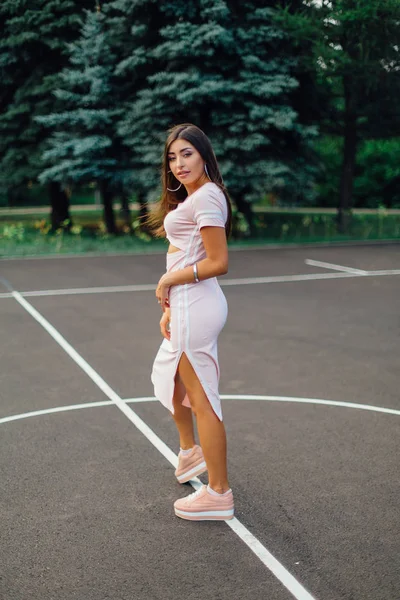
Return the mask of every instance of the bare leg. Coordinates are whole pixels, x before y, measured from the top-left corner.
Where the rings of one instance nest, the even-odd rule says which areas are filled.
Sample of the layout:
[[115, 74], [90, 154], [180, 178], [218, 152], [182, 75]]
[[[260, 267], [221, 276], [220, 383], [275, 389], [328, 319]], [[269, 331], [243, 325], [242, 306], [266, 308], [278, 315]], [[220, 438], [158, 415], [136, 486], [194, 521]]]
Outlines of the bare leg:
[[175, 389], [173, 399], [174, 413], [173, 417], [179, 433], [180, 443], [180, 447], [184, 450], [192, 448], [195, 444], [193, 420], [191, 408], [181, 405], [186, 393], [186, 390], [178, 373], [175, 379]]
[[226, 437], [224, 425], [215, 414], [199, 380], [186, 355], [182, 354], [178, 369], [180, 375], [183, 383], [189, 396], [193, 411], [196, 415], [198, 432], [208, 470], [210, 487], [215, 491], [219, 493], [223, 493], [229, 490], [229, 485], [227, 476]]

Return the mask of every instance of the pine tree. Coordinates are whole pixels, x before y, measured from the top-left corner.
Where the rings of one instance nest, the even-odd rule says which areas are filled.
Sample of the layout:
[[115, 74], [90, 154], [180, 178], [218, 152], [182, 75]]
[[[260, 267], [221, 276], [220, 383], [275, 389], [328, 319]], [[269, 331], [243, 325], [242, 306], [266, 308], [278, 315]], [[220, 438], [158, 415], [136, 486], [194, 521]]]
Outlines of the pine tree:
[[[103, 5], [102, 9], [106, 17], [105, 30], [104, 53], [110, 52], [115, 58], [115, 67], [113, 85], [121, 107], [123, 108], [122, 115], [127, 111], [140, 90], [147, 87], [147, 78], [156, 72], [158, 62], [152, 54], [152, 50], [160, 41], [159, 31], [165, 23], [165, 15], [161, 12], [159, 0], [142, 0], [134, 2], [130, 0], [114, 0]], [[130, 146], [129, 158], [131, 167], [124, 181], [125, 189], [133, 189], [140, 208], [140, 215], [143, 224], [147, 213], [147, 194], [149, 186], [144, 173], [145, 167], [141, 161], [143, 157], [142, 148], [138, 147], [133, 140]], [[147, 171], [152, 174], [155, 164], [153, 163]], [[129, 131], [124, 139], [130, 139]]]
[[[93, 5], [93, 0], [50, 0], [46, 2], [34, 0], [3, 0], [0, 6], [0, 18], [3, 26], [0, 44], [0, 70], [2, 81], [0, 96], [0, 191], [11, 203], [17, 198], [23, 198], [28, 182], [34, 182], [43, 167], [41, 158], [47, 135], [42, 126], [36, 121], [36, 117], [57, 109], [51, 92], [57, 84], [57, 74], [66, 62], [65, 45], [76, 37], [79, 31], [79, 16], [83, 8]], [[55, 228], [69, 216], [68, 207], [68, 198], [57, 182], [50, 182], [49, 191], [52, 208], [52, 221]]]
[[104, 217], [108, 233], [116, 233], [116, 228], [112, 205], [113, 197], [117, 194], [124, 197], [124, 182], [130, 167], [127, 149], [123, 145], [115, 130], [115, 125], [121, 115], [122, 107], [113, 84], [113, 74], [115, 67], [115, 58], [109, 48], [105, 49], [105, 17], [99, 9], [95, 11], [87, 11], [79, 40], [69, 45], [70, 65], [60, 73], [61, 87], [54, 92], [62, 107], [62, 112], [54, 113], [38, 119], [42, 123], [54, 131], [50, 139], [50, 148], [44, 153], [44, 157], [50, 164], [39, 177], [41, 181], [54, 180], [70, 184], [96, 180], [100, 186], [104, 207]]
[[231, 0], [202, 0], [195, 4], [175, 0], [160, 4], [166, 23], [160, 31], [161, 40], [149, 53], [157, 63], [157, 71], [147, 77], [147, 88], [140, 89], [119, 129], [132, 148], [140, 146], [144, 160], [139, 175], [144, 185], [155, 188], [157, 173], [153, 166], [159, 162], [161, 144], [168, 126], [181, 122], [195, 122], [211, 137], [227, 184], [239, 209], [246, 217], [252, 233], [254, 233], [251, 210], [248, 202], [269, 190], [277, 190], [282, 194], [286, 188], [307, 188], [306, 168], [302, 161], [307, 139], [313, 132], [300, 124], [290, 104], [290, 95], [298, 84], [290, 74], [291, 60], [281, 56], [281, 50], [286, 42], [284, 34], [274, 21], [274, 11], [263, 2], [235, 2]]

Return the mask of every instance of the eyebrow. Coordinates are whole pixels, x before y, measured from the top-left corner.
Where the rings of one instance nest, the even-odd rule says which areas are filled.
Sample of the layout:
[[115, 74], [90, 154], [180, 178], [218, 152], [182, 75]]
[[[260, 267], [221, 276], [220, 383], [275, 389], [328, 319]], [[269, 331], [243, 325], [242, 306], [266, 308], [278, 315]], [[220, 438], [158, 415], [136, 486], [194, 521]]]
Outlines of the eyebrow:
[[[180, 152], [181, 153], [187, 150], [192, 150], [192, 148], [188, 147], [187, 148], [183, 148]], [[168, 156], [171, 155], [175, 155], [175, 153], [173, 152], [168, 152]]]

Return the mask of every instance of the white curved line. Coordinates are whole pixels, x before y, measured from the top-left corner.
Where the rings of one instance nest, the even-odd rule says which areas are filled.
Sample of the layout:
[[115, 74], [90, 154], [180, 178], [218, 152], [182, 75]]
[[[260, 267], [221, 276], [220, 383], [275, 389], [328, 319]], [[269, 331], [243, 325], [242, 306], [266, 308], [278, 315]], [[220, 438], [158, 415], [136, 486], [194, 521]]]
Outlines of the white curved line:
[[[221, 400], [237, 400], [260, 401], [283, 402], [314, 404], [343, 407], [390, 414], [400, 415], [400, 410], [393, 409], [371, 405], [367, 405], [348, 402], [311, 398], [288, 397], [278, 396], [248, 395], [221, 395]], [[124, 399], [125, 402], [130, 403], [150, 402], [157, 401], [157, 399], [153, 397], [143, 397], [139, 398]]]
[[[222, 400], [266, 401], [275, 402], [289, 402], [293, 403], [335, 406], [396, 415], [400, 416], [400, 410], [348, 402], [337, 401], [321, 399], [274, 396], [246, 395], [221, 395]], [[8, 417], [0, 418], [0, 425], [8, 422], [55, 413], [113, 405], [113, 401], [102, 401], [96, 402], [59, 407], [34, 411], [26, 413], [14, 415]], [[137, 398], [121, 399], [126, 403], [134, 403], [157, 402], [158, 400], [154, 397], [139, 397]]]
[[[170, 464], [176, 468], [178, 461], [178, 457], [139, 416], [105, 381], [50, 323], [26, 300], [19, 293], [14, 291], [13, 296], [16, 300], [49, 334], [63, 349], [69, 356], [103, 392], [110, 401], [115, 404], [118, 408], [160, 453]], [[259, 541], [247, 528], [234, 517], [233, 522], [228, 521], [227, 525], [233, 530], [289, 592], [298, 600], [315, 600], [311, 595], [291, 574]], [[200, 480], [192, 482], [193, 487], [200, 485]]]
[[111, 401], [102, 401], [96, 402], [82, 404], [63, 406], [54, 408], [46, 409], [39, 410], [26, 413], [13, 415], [8, 417], [0, 418], [0, 424], [6, 423], [12, 421], [55, 413], [63, 412], [67, 411], [76, 410], [87, 408], [91, 408], [101, 406], [111, 405], [115, 404]]
[[348, 408], [352, 408], [369, 411], [376, 412], [399, 415], [400, 417], [400, 410], [392, 409], [383, 407], [340, 401], [327, 400], [323, 399], [274, 396], [239, 395], [225, 395], [220, 398], [222, 399], [241, 400], [261, 400], [277, 402], [288, 402], [325, 405], [332, 406], [336, 406]]

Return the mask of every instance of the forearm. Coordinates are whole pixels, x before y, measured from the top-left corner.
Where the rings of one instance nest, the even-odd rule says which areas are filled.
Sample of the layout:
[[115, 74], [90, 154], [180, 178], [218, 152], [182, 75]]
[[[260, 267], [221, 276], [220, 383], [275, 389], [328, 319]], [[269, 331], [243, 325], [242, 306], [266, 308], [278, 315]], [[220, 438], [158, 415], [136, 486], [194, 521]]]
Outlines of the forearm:
[[[205, 258], [197, 263], [197, 272], [199, 280], [203, 280], [222, 275], [227, 273], [227, 267], [223, 264], [208, 258]], [[170, 286], [187, 284], [195, 282], [193, 267], [192, 265], [183, 269], [165, 274], [164, 279], [166, 285]]]

